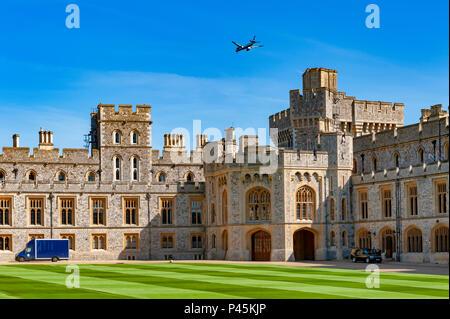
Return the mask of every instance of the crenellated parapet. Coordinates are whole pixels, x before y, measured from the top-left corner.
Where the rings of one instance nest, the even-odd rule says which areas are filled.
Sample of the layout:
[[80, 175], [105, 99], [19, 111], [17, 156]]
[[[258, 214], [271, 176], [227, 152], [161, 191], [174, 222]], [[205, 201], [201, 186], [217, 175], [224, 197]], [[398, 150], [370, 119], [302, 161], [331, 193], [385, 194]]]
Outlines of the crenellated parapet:
[[151, 105], [136, 105], [136, 111], [133, 111], [132, 105], [118, 105], [118, 109], [116, 111], [116, 106], [113, 104], [104, 104], [100, 103], [98, 106], [98, 112], [99, 116], [98, 121], [127, 121], [136, 122], [151, 121]]

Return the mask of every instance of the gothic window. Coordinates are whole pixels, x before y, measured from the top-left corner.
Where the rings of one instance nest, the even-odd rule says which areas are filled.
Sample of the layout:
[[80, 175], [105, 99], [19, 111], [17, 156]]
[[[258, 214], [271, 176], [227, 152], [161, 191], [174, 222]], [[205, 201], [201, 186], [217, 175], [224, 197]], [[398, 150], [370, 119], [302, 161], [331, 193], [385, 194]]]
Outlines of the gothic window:
[[383, 188], [385, 189], [381, 189], [382, 195], [382, 209], [383, 217], [390, 218], [388, 217], [392, 217], [392, 200], [391, 189], [389, 188]]
[[90, 205], [92, 220], [92, 224], [95, 225], [106, 225], [106, 198], [91, 198], [90, 201]]
[[138, 243], [139, 235], [137, 234], [124, 234], [124, 248], [127, 249], [137, 249], [138, 247]]
[[90, 182], [94, 182], [95, 180], [95, 173], [93, 172], [88, 172], [87, 175], [87, 181]]
[[0, 182], [5, 180], [5, 175], [6, 175], [4, 171], [2, 170], [0, 170]]
[[394, 160], [396, 169], [397, 168], [399, 168], [399, 155], [396, 151], [394, 154]]
[[343, 247], [347, 247], [348, 243], [347, 232], [344, 230], [342, 233], [342, 245]]
[[165, 183], [166, 179], [166, 176], [164, 172], [159, 172], [157, 176], [157, 179], [158, 183]]
[[11, 198], [9, 197], [3, 197], [5, 198], [0, 198], [0, 226], [7, 225], [11, 225]]
[[74, 207], [75, 202], [74, 198], [59, 198], [60, 223], [62, 225], [74, 225]]
[[57, 180], [61, 182], [66, 180], [66, 175], [63, 171], [59, 171], [57, 175]]
[[228, 205], [227, 192], [225, 189], [222, 194], [222, 224], [227, 224], [228, 222]]
[[203, 248], [203, 238], [202, 234], [192, 234], [191, 237], [191, 248], [195, 249], [196, 248]]
[[202, 216], [203, 200], [201, 199], [192, 199], [191, 202], [191, 223], [194, 225], [198, 225], [202, 224]]
[[375, 173], [377, 170], [377, 160], [375, 156], [373, 156], [372, 159], [372, 169]]
[[414, 228], [409, 229], [407, 233], [407, 243], [406, 241], [407, 248], [407, 252], [413, 253], [422, 252], [422, 233], [420, 229], [414, 227]]
[[164, 225], [169, 225], [173, 223], [173, 199], [161, 199], [161, 207], [160, 205], [161, 223]]
[[10, 235], [0, 235], [0, 251], [12, 251], [12, 236]]
[[366, 230], [364, 230], [359, 232], [358, 241], [359, 247], [357, 248], [364, 249], [370, 249], [371, 247], [371, 238], [369, 232]]
[[138, 215], [139, 203], [138, 198], [124, 198], [123, 202], [124, 216], [124, 223], [127, 225], [138, 225]]
[[139, 179], [139, 159], [135, 156], [131, 158], [132, 176], [132, 180], [134, 181], [138, 181]]
[[136, 145], [137, 143], [138, 145], [138, 136], [137, 132], [133, 131], [131, 134], [131, 143]]
[[433, 252], [449, 252], [449, 230], [448, 226], [440, 225], [442, 226], [439, 226], [434, 230], [432, 239], [433, 243]]
[[310, 187], [306, 186], [302, 186], [296, 193], [296, 220], [313, 220], [315, 216], [314, 217], [315, 198], [314, 191]]
[[418, 197], [417, 186], [416, 184], [412, 184], [407, 186], [408, 196], [408, 209], [409, 215], [414, 216], [418, 215]]
[[342, 220], [346, 220], [347, 205], [346, 204], [346, 198], [342, 198], [341, 203], [341, 216]]
[[436, 182], [436, 204], [437, 212], [440, 214], [446, 214], [448, 209], [447, 202], [447, 190], [446, 180], [442, 181]]
[[266, 220], [270, 220], [271, 216], [270, 209], [271, 204], [270, 195], [268, 191], [263, 188], [258, 187], [250, 190], [247, 194], [247, 217], [249, 221]]
[[92, 237], [92, 249], [95, 250], [106, 250], [106, 234], [93, 234]]
[[211, 237], [211, 248], [216, 248], [216, 235], [214, 232]]
[[114, 180], [116, 181], [120, 181], [121, 179], [121, 159], [118, 157], [114, 157], [113, 161], [114, 167]]
[[330, 233], [330, 241], [329, 245], [332, 246], [336, 246], [335, 237], [335, 232], [332, 230]]
[[418, 153], [419, 163], [423, 164], [424, 162], [424, 151], [422, 147], [420, 147], [418, 151]]
[[335, 202], [333, 198], [331, 198], [329, 202], [329, 212], [330, 220], [335, 220]]
[[29, 220], [29, 224], [32, 225], [43, 225], [43, 215], [44, 199], [42, 198], [28, 198], [28, 204]]
[[174, 248], [175, 238], [174, 234], [161, 233], [161, 248], [164, 249], [170, 249]]
[[216, 217], [215, 204], [213, 203], [211, 203], [211, 219], [210, 223], [213, 224], [217, 223], [216, 222]]
[[114, 144], [120, 144], [121, 142], [121, 133], [119, 131], [115, 131], [113, 134], [114, 142]]
[[194, 177], [193, 173], [189, 172], [188, 172], [185, 177], [186, 182], [188, 182], [189, 183], [194, 181]]
[[36, 173], [33, 171], [28, 171], [26, 175], [27, 180], [31, 181], [35, 181], [36, 179]]
[[359, 192], [359, 201], [360, 213], [361, 219], [367, 219], [368, 217], [368, 205], [367, 190], [362, 190], [360, 191]]

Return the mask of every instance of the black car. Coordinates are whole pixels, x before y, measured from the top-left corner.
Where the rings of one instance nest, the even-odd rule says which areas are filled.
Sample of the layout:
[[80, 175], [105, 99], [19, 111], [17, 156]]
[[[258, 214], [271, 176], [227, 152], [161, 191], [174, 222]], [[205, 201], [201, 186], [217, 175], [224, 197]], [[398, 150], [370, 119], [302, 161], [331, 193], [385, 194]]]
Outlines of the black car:
[[381, 263], [382, 261], [381, 251], [376, 249], [361, 249], [353, 248], [351, 252], [351, 258], [352, 262], [365, 261], [363, 262], [370, 263]]

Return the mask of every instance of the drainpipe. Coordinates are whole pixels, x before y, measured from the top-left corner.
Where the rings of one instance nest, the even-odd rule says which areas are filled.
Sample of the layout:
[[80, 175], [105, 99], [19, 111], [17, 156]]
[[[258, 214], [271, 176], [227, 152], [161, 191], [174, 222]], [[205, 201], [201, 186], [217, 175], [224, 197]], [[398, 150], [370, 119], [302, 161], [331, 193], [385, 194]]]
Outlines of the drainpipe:
[[150, 217], [151, 216], [150, 209], [150, 201], [151, 197], [150, 193], [147, 193], [146, 195], [148, 214], [148, 220], [147, 224], [149, 237], [149, 260], [151, 260], [151, 233], [150, 228], [151, 224]]
[[50, 202], [50, 237], [52, 240], [53, 236], [53, 201], [54, 195], [51, 193], [50, 193], [48, 198]]
[[400, 206], [401, 200], [400, 195], [401, 197], [400, 182], [398, 178], [397, 177], [395, 185], [396, 201], [396, 226], [397, 242], [396, 257], [396, 261], [401, 261], [402, 245], [402, 241], [401, 220], [401, 213]]

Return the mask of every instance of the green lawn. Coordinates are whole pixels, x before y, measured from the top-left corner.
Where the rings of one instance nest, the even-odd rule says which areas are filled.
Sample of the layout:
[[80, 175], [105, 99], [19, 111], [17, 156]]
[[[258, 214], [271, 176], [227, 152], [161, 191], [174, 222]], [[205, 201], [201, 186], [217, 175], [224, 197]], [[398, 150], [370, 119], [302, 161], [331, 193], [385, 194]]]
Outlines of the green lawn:
[[204, 298], [318, 298], [375, 298], [379, 299], [392, 298], [449, 298], [449, 276], [380, 272], [380, 288], [367, 288], [365, 282], [368, 275], [365, 271], [310, 267], [295, 267], [268, 265], [246, 264], [148, 263], [150, 264], [136, 264], [80, 265], [80, 288], [67, 288], [65, 283], [68, 275], [65, 264], [40, 265], [30, 264], [0, 266], [0, 298], [169, 298], [199, 299]]

